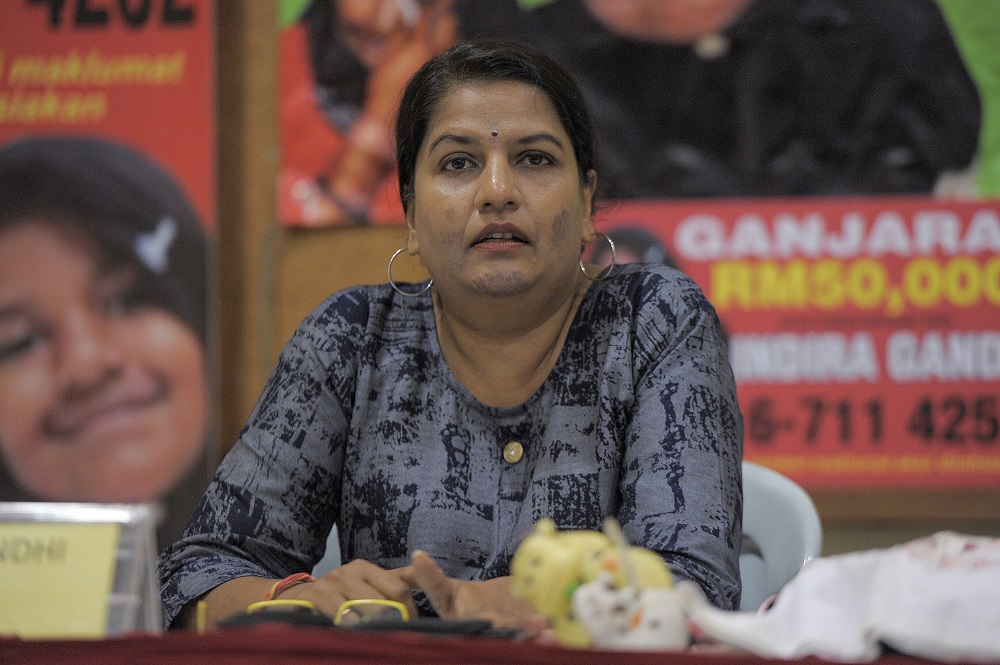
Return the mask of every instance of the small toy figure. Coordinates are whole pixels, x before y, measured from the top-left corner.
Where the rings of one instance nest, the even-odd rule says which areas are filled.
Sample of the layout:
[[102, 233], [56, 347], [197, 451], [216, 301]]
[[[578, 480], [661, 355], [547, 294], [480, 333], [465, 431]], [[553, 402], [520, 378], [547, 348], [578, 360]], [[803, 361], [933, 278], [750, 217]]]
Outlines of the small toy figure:
[[572, 607], [577, 620], [591, 638], [593, 646], [633, 650], [686, 649], [690, 640], [686, 607], [686, 597], [681, 587], [685, 582], [669, 588], [655, 587], [649, 588], [617, 587], [608, 574], [602, 573], [597, 580], [583, 584], [573, 593]]
[[[522, 541], [511, 563], [513, 595], [529, 600], [539, 613], [551, 621], [556, 638], [565, 645], [582, 647], [598, 644], [613, 645], [641, 625], [649, 624], [648, 630], [658, 633], [662, 623], [670, 644], [680, 644], [677, 625], [687, 641], [686, 622], [676, 600], [665, 601], [662, 610], [645, 606], [659, 597], [655, 594], [645, 597], [646, 592], [671, 590], [672, 575], [662, 558], [650, 550], [628, 546], [616, 521], [608, 519], [605, 523], [605, 531], [557, 531], [552, 519], [541, 519], [535, 526], [535, 530]], [[638, 632], [628, 642], [642, 639]], [[628, 623], [633, 620], [638, 622], [635, 627]]]

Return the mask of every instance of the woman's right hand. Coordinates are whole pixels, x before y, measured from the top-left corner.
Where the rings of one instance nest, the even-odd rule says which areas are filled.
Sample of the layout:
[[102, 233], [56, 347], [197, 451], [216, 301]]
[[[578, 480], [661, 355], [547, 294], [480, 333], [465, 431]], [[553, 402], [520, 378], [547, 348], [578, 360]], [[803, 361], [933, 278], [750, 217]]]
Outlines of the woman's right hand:
[[295, 585], [277, 595], [276, 599], [297, 599], [311, 602], [317, 610], [334, 619], [340, 607], [346, 600], [371, 599], [385, 599], [402, 602], [412, 617], [418, 612], [411, 596], [411, 585], [404, 580], [411, 576], [410, 567], [395, 569], [384, 569], [366, 560], [353, 560], [334, 569], [314, 581]]

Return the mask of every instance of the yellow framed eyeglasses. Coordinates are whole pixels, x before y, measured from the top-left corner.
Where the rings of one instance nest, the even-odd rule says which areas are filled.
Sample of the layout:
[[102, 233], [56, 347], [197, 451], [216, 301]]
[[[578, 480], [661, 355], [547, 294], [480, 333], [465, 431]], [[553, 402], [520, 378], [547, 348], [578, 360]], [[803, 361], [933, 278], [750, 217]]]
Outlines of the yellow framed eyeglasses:
[[307, 609], [316, 613], [315, 605], [310, 601], [298, 599], [275, 599], [255, 602], [249, 605], [246, 610], [247, 613], [251, 613], [265, 609], [286, 609], [290, 610]]
[[409, 614], [404, 604], [400, 602], [386, 599], [356, 599], [346, 601], [341, 604], [334, 618], [334, 625], [352, 625], [375, 619], [382, 620], [396, 620], [409, 621]]
[[[404, 604], [400, 602], [386, 599], [356, 599], [346, 601], [340, 605], [333, 620], [334, 625], [340, 625], [349, 626], [373, 620], [388, 621], [409, 621], [409, 614]], [[246, 610], [248, 614], [263, 610], [307, 611], [320, 614], [313, 602], [299, 599], [275, 599], [255, 602], [249, 605]]]

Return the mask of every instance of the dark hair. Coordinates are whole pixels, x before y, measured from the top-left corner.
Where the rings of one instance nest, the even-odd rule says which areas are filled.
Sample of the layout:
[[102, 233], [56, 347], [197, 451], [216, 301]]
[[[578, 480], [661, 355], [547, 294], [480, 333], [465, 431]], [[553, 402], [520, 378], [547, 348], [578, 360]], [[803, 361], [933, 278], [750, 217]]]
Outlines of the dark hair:
[[420, 68], [408, 83], [401, 99], [396, 128], [397, 167], [401, 200], [405, 211], [412, 195], [416, 161], [431, 119], [441, 99], [455, 88], [470, 82], [517, 81], [537, 87], [549, 97], [571, 142], [577, 162], [582, 183], [586, 183], [588, 172], [597, 168], [594, 131], [589, 111], [581, 91], [571, 74], [552, 58], [535, 48], [516, 41], [492, 39], [477, 39], [464, 42], [431, 59]]
[[204, 343], [206, 339], [207, 237], [193, 206], [169, 173], [140, 152], [104, 138], [71, 136], [36, 136], [20, 139], [0, 147], [0, 231], [33, 216], [78, 228], [94, 239], [103, 254], [112, 262], [133, 262], [141, 269], [137, 295], [140, 301], [170, 311], [196, 332]]
[[304, 10], [299, 20], [306, 30], [310, 62], [315, 83], [315, 101], [328, 121], [342, 133], [346, 134], [361, 112], [369, 79], [369, 72], [338, 36], [340, 25], [337, 8], [332, 0], [313, 0]]

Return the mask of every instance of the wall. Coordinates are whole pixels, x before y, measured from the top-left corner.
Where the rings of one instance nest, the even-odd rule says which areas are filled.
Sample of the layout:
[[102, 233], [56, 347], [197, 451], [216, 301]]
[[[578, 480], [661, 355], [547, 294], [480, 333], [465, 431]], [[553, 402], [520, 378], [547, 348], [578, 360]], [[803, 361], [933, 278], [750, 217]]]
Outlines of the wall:
[[[279, 351], [299, 320], [333, 291], [352, 284], [385, 282], [388, 257], [406, 240], [404, 227], [358, 228], [303, 231], [280, 230], [275, 223], [273, 187], [277, 158], [276, 115], [276, 1], [246, 2], [239, 0], [219, 0], [219, 104], [220, 214], [216, 281], [219, 360], [218, 411], [219, 433], [224, 451], [233, 442], [254, 404]], [[892, 545], [943, 529], [1000, 536], [1000, 488], [985, 492], [812, 492], [825, 523], [825, 554]], [[401, 270], [400, 277], [419, 279]]]
[[[219, 355], [219, 428], [223, 451], [234, 440], [249, 413], [283, 345], [301, 319], [333, 291], [357, 283], [385, 283], [387, 263], [393, 251], [405, 243], [405, 227], [357, 227], [308, 231], [280, 229], [274, 221], [275, 198], [273, 193], [277, 161], [276, 106], [277, 2], [243, 2], [239, 0], [219, 0], [219, 96], [220, 222], [216, 265]], [[421, 279], [421, 275], [397, 260], [399, 279]]]

